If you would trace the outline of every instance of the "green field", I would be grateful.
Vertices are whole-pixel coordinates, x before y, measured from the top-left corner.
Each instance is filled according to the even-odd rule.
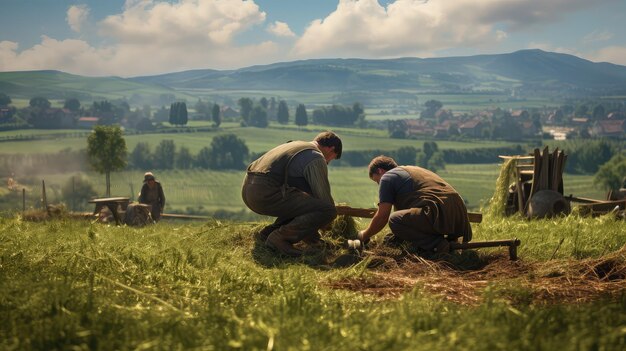
[[[332,264],[342,250],[334,247],[296,259],[279,258],[252,237],[259,223],[208,222],[193,224],[165,222],[143,228],[119,227],[68,219],[36,223],[17,218],[0,218],[0,349],[7,350],[317,350],[618,350],[626,349],[626,300],[624,278],[626,271],[626,222],[606,217],[584,219],[572,216],[555,220],[487,219],[475,228],[475,240],[518,237],[521,241],[518,262],[509,262],[505,249],[471,251],[444,257],[444,261],[428,261],[412,256],[397,256],[375,241],[362,261],[344,268]]]
[[[186,212],[188,208],[212,212],[222,210],[238,212],[246,210],[240,194],[244,171],[176,170],[170,171],[154,171],[164,188],[167,201],[166,211]],[[496,179],[499,173],[499,164],[470,165],[458,164],[448,166],[439,174],[456,188],[467,202],[468,207],[472,210],[477,211],[486,206],[494,191]],[[377,202],[377,185],[368,178],[366,167],[333,167],[331,162],[329,169],[330,182],[335,202],[348,204],[354,207],[375,207]],[[38,207],[41,194],[41,179],[45,180],[48,199],[53,203],[62,201],[61,187],[77,174],[34,175],[29,177],[33,185],[27,186],[28,207]],[[112,196],[127,196],[134,200],[142,185],[143,171],[126,171],[111,173]],[[564,193],[568,195],[572,194],[579,197],[604,198],[604,192],[592,186],[592,176],[571,175],[564,174]],[[86,175],[102,197],[105,192],[105,176],[92,172]],[[15,192],[13,198],[11,208],[20,209],[22,205],[21,193]],[[3,189],[0,193],[6,195],[7,191]]]
[[[290,140],[311,140],[321,131],[329,129],[325,127],[311,125],[304,129],[293,126],[272,125],[272,128],[263,128],[241,127],[234,123],[226,123],[223,127],[213,132],[200,132],[186,133],[184,128],[171,129],[169,133],[130,134],[125,136],[128,149],[132,151],[138,142],[146,142],[153,148],[163,140],[173,140],[178,148],[183,147],[189,148],[192,153],[196,153],[204,147],[210,146],[211,141],[215,136],[227,133],[233,133],[244,140],[251,152],[261,152],[266,151],[283,142]],[[23,141],[0,141],[0,153],[6,154],[19,153],[25,154],[36,153],[54,153],[69,148],[75,150],[85,149],[87,144],[84,130],[22,130],[0,132],[0,140],[17,136],[26,137],[33,135],[46,138]],[[395,150],[404,146],[422,147],[423,141],[410,139],[390,139],[386,130],[378,130],[350,128],[333,128],[342,138],[344,150],[370,150],[374,149],[389,150]],[[508,146],[515,144],[499,141],[475,141],[467,142],[445,141],[437,141],[439,149],[461,149]],[[192,127],[208,126],[208,122],[197,122]]]

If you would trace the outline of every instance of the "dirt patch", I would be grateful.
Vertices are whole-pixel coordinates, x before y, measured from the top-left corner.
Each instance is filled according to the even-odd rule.
[[[495,294],[514,303],[525,303],[542,304],[582,302],[619,295],[626,291],[626,246],[620,250],[598,259],[572,260],[556,260],[541,262],[510,261],[507,254],[496,254],[481,256],[468,269],[467,257],[444,257],[432,260],[427,260],[414,254],[391,257],[396,264],[389,264],[389,256],[381,257],[379,251],[369,261],[384,260],[384,265],[368,265],[372,274],[362,278],[348,278],[328,283],[333,288],[350,290],[372,295],[379,299],[393,299],[415,288],[423,290],[427,293],[438,296],[445,300],[465,305],[476,305],[481,303],[487,294]]]

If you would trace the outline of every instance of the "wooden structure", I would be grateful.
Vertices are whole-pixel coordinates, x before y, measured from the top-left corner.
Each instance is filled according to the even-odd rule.
[[[128,206],[129,202],[129,197],[110,197],[108,198],[97,198],[87,201],[95,204],[95,209],[93,215],[99,214],[104,207],[108,208],[116,222],[116,225],[120,225],[123,221],[123,216],[124,212]]]
[[[563,195],[563,173],[565,164],[567,157],[563,151],[556,148],[551,154],[546,146],[542,151],[535,149],[533,153],[529,155],[507,156],[498,156],[505,160],[514,158],[517,162],[515,169],[515,177],[514,186],[510,191],[505,208],[507,214],[511,214],[519,212],[526,216],[530,199],[538,192],[544,190],[551,190]]]

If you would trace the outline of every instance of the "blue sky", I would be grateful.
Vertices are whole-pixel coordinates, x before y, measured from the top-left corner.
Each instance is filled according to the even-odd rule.
[[[234,69],[253,65],[313,58],[359,58],[438,57],[512,52],[517,50],[534,48],[571,54],[596,62],[610,62],[626,66],[626,0],[299,0],[0,0],[2,11],[0,22],[0,71],[52,69],[89,76],[139,76],[195,69]]]

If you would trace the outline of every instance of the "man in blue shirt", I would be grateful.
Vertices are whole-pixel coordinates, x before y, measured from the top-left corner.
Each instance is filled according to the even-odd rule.
[[[369,167],[369,178],[379,184],[379,201],[377,211],[366,229],[357,234],[362,243],[366,243],[388,223],[391,230],[396,240],[412,242],[417,248],[427,251],[442,253],[449,252],[449,241],[455,241],[461,236],[464,242],[469,242],[472,237],[472,231],[467,215],[467,210],[463,200],[454,188],[433,172],[417,166],[399,166],[392,158],[385,156],[378,156],[371,161]]]

